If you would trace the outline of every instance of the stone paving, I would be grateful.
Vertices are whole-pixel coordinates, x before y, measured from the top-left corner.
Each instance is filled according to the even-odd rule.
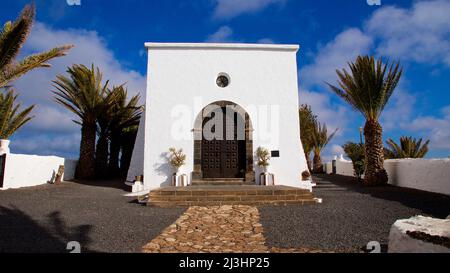
[[[293,249],[272,248],[266,247],[266,240],[263,234],[263,227],[259,220],[259,212],[256,207],[243,205],[224,205],[205,207],[195,206],[191,207],[171,225],[149,243],[143,247],[143,252],[148,253],[239,253],[264,253],[273,252],[280,253],[284,252],[293,253],[322,252],[305,248]]]

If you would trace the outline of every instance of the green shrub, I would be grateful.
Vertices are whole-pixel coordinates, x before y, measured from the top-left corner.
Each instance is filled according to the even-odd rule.
[[[362,180],[362,175],[364,174],[365,170],[365,149],[364,144],[359,143],[347,142],[343,147],[344,150],[346,154],[352,161],[355,176],[358,178],[358,182]]]

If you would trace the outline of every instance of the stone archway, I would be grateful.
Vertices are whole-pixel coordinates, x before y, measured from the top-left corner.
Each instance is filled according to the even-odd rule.
[[[255,181],[255,177],[253,157],[253,127],[248,113],[240,106],[235,103],[228,101],[216,101],[203,108],[195,120],[193,132],[194,134],[194,167],[192,175],[192,180],[201,180],[209,178],[242,178],[247,183],[251,183]],[[243,134],[244,138],[239,141],[234,141],[227,138],[221,139],[205,139],[204,131],[203,129],[206,123],[213,117],[212,110],[232,108],[236,112],[233,115],[235,121],[240,118],[243,122]],[[235,134],[239,129],[234,121],[234,128],[229,125],[229,116],[224,111],[224,121],[223,134],[227,135],[231,129]],[[237,153],[238,158],[233,157],[234,155],[233,150]],[[234,162],[238,166],[232,166]],[[237,174],[238,168],[242,168]],[[233,162],[234,158],[238,161]],[[231,172],[228,168],[232,168]]]

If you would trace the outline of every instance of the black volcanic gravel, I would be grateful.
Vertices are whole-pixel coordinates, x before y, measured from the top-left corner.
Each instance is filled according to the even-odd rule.
[[[82,252],[139,252],[142,247],[178,218],[186,210],[181,208],[160,208],[148,207],[135,203],[135,198],[122,196],[126,193],[123,183],[116,181],[103,182],[68,182],[61,185],[46,185],[23,189],[0,191],[0,252],[67,252],[66,247],[69,241],[81,242]],[[266,206],[259,209],[268,246],[287,248],[305,247],[333,251],[359,251],[370,241],[377,241],[386,246],[391,225],[398,219],[408,218],[418,214],[444,218],[450,213],[450,196],[436,194],[414,190],[389,186],[373,188],[363,188],[351,177],[322,175],[313,177],[318,184],[314,191],[315,196],[323,199],[323,203],[314,205],[275,207]]]
[[[450,196],[403,188],[389,186],[366,188],[357,183],[354,178],[334,175],[318,175],[313,178],[318,185],[314,190],[315,196],[323,199],[323,204],[318,204],[301,206],[271,207],[267,206],[259,208],[265,236],[269,246],[282,247],[306,247],[330,251],[361,251],[371,241],[378,241],[385,252],[391,225],[398,219],[408,218],[417,215],[431,216],[439,218],[446,218],[450,213]]]
[[[0,191],[0,252],[69,252],[66,248],[69,241],[80,241],[82,252],[140,252],[141,247],[155,237],[165,228],[172,223],[183,213],[185,209],[173,208],[159,208],[147,207],[135,202],[135,198],[122,196],[126,193],[122,182],[117,181],[81,183],[67,182],[60,185],[44,185],[35,187],[13,190]]]

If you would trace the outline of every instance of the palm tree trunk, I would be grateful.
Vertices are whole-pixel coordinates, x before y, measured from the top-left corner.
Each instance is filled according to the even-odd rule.
[[[323,166],[320,154],[320,152],[318,153],[315,152],[314,154],[313,161],[313,169],[314,173],[323,173]]]
[[[98,139],[97,144],[95,162],[95,174],[97,178],[106,178],[108,171],[108,140],[107,136],[103,133],[102,132]]]
[[[310,157],[310,153],[306,153],[305,151],[305,156],[307,164],[308,169],[311,173],[311,165],[312,167],[311,162],[312,164]]]
[[[79,159],[76,171],[76,177],[79,179],[93,179],[95,172],[95,151],[96,129],[96,123],[90,124],[92,123],[83,122],[81,130],[80,153]]]
[[[382,185],[387,183],[388,179],[387,173],[383,166],[384,160],[384,154],[382,138],[382,128],[378,121],[374,120],[367,120],[364,128],[365,142],[365,175],[364,179],[363,184],[367,186]]]
[[[126,134],[122,141],[122,153],[120,163],[121,176],[126,177],[130,166],[133,151],[137,133],[129,133],[127,134]]]
[[[114,178],[119,172],[120,171],[119,167],[119,163],[120,145],[120,136],[114,135],[111,136],[110,147],[110,154],[109,167],[109,171]]]

